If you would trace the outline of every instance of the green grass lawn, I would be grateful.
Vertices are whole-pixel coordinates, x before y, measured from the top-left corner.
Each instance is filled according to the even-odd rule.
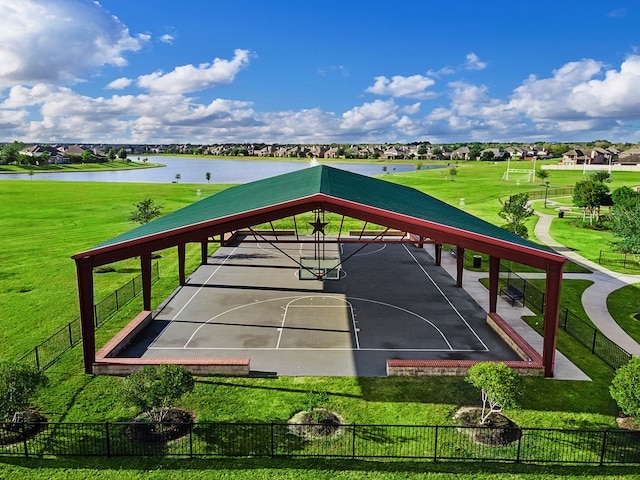
[[[622,288],[611,293],[607,299],[607,307],[610,313],[617,323],[635,340],[640,343],[640,320],[634,316],[640,314],[640,283],[636,283]]]
[[[145,168],[150,168],[162,166],[162,163],[152,162],[136,162],[130,161],[116,160],[111,162],[97,163],[58,164],[32,165],[0,165],[0,174],[5,173],[33,173],[78,172],[117,170],[127,170]]]
[[[127,220],[133,204],[148,196],[169,212],[198,200],[194,186],[183,184],[119,184],[31,181],[0,182],[0,336],[2,360],[15,360],[77,315],[76,274],[71,256],[136,226]],[[481,395],[460,377],[396,378],[285,377],[281,378],[199,378],[195,392],[181,400],[202,421],[253,421],[264,422],[284,420],[302,406],[311,390],[327,392],[328,406],[339,411],[347,422],[364,423],[451,424],[453,414],[459,406],[479,403]],[[0,478],[123,478],[339,478],[482,478],[487,474],[501,478],[557,478],[558,471],[569,479],[592,475],[621,479],[635,470],[625,468],[559,467],[416,462],[383,462],[318,460],[241,459],[181,460],[159,458],[107,459],[24,459],[0,458]],[[569,336],[559,332],[558,347],[594,380],[590,382],[562,382],[537,378],[525,379],[522,407],[507,413],[521,425],[529,427],[615,428],[616,406],[606,390],[614,372]],[[104,421],[127,420],[137,412],[121,404],[117,391],[121,379],[114,377],[91,377],[83,374],[81,348],[75,347],[46,372],[52,381],[36,401],[51,421]],[[499,199],[520,189],[538,189],[539,185],[518,185],[500,180],[506,165],[476,162],[462,165],[455,181],[444,179],[438,171],[423,170],[405,174],[385,175],[385,179],[415,187],[457,205],[462,194],[468,211],[498,224]],[[134,260],[117,264],[115,273],[95,275],[97,300],[139,273],[139,265]],[[176,253],[170,250],[161,252],[160,279],[153,289],[155,306],[177,285]],[[107,341],[141,309],[138,297],[96,332],[98,346]],[[564,285],[562,302],[571,302],[578,310],[580,294],[587,284],[570,282]],[[572,185],[577,177],[573,172],[552,172],[551,182],[559,186]],[[191,270],[199,263],[199,246],[188,246],[188,263]],[[226,187],[218,185],[198,185],[205,197]],[[537,329],[542,323],[540,318],[527,319]]]

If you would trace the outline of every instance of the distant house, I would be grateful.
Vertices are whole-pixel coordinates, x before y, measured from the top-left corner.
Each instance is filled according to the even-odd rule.
[[[69,163],[69,158],[61,151],[57,148],[52,146],[34,145],[18,151],[19,153],[36,159],[35,162],[39,164],[39,163],[43,162],[42,158],[46,158],[46,164],[60,164]]]
[[[482,157],[485,152],[489,152],[493,153],[493,158],[497,160],[501,160],[504,159],[506,152],[499,148],[488,148],[490,149],[485,149],[480,152],[480,158],[483,158]]]
[[[513,146],[506,148],[506,152],[510,154],[511,158],[518,159],[524,159],[526,156],[527,152],[524,148],[517,146]]]
[[[612,161],[613,155],[612,153],[605,149],[599,148],[593,149],[574,149],[564,153],[562,161],[559,163],[562,165],[604,165],[608,164]]]
[[[624,151],[619,153],[618,158],[618,163],[623,164],[640,164],[640,146],[636,146]]]
[[[466,146],[457,149],[452,152],[451,153],[451,159],[454,160],[469,160],[470,149]]]

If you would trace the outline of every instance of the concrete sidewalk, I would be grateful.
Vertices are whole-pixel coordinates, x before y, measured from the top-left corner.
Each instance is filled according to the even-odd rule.
[[[583,305],[588,316],[602,333],[619,346],[634,356],[640,356],[640,345],[619,326],[610,314],[607,308],[607,297],[614,291],[627,285],[640,282],[640,275],[632,275],[613,272],[592,261],[588,260],[566,247],[557,243],[549,233],[551,222],[556,216],[535,212],[539,219],[535,227],[534,232],[537,238],[554,250],[574,262],[592,271],[594,273],[577,276],[576,274],[565,274],[564,278],[582,278],[595,282],[584,291],[582,298]]]
[[[498,298],[497,313],[542,356],[543,344],[543,338],[521,318],[524,316],[532,316],[536,314],[525,307],[513,307],[509,301],[503,298]],[[488,278],[488,272],[476,272],[465,270],[463,274],[463,288],[487,313],[489,309],[489,292],[480,282],[480,278]],[[560,352],[556,349],[554,375],[555,380],[589,380],[591,379]],[[441,265],[452,278],[455,283],[456,276],[456,259],[443,251]],[[435,253],[433,245],[425,245],[425,249],[433,257]]]

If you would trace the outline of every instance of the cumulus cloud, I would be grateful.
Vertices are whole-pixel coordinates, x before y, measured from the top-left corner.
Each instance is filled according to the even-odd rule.
[[[349,131],[360,130],[367,130],[365,131],[376,130],[385,127],[396,121],[398,117],[397,113],[398,107],[392,99],[386,101],[378,100],[355,107],[342,115],[343,119],[340,126],[341,128]]]
[[[189,65],[179,66],[169,73],[157,72],[139,77],[137,83],[139,87],[147,89],[153,93],[160,94],[181,94],[208,89],[218,84],[227,84],[233,81],[238,72],[248,65],[250,54],[249,50],[235,49],[234,56],[231,60],[217,58],[211,63],[204,63],[197,66]]]
[[[150,38],[146,35],[131,36],[126,26],[96,3],[83,0],[22,0],[14,2],[0,2],[0,88],[20,83],[28,85],[44,82],[76,81],[80,77],[96,68],[108,65],[124,66],[127,62],[124,56],[126,52],[139,50]]]
[[[466,63],[465,68],[468,70],[481,70],[487,68],[487,63],[480,61],[479,57],[473,52],[466,55]]]
[[[131,85],[132,84],[132,80],[128,78],[124,77],[121,77],[109,83],[107,86],[108,89],[117,89],[115,90],[123,89]]]
[[[582,112],[591,117],[597,117],[640,118],[640,97],[638,93],[638,85],[640,85],[640,56],[630,56],[622,63],[619,71],[611,69],[606,72],[604,79],[592,79],[579,84],[573,87],[568,98],[569,105],[578,112]]]
[[[366,89],[367,92],[379,95],[389,96],[393,97],[422,99],[433,98],[434,92],[427,92],[426,89],[434,85],[435,81],[431,78],[420,75],[414,75],[407,77],[397,75],[389,79],[384,76],[375,77],[375,83]]]
[[[159,39],[161,42],[169,44],[173,44],[173,42],[175,39],[175,37],[173,35],[169,34],[163,34]]]

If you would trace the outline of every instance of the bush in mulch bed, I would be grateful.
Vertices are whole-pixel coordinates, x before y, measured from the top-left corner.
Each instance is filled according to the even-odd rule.
[[[316,408],[309,411],[302,411],[297,413],[288,421],[289,425],[289,432],[305,440],[330,440],[339,437],[344,431],[343,425],[344,421],[337,413],[323,408]]]
[[[460,428],[459,431],[470,436],[474,442],[487,446],[498,447],[504,447],[520,439],[522,433],[518,425],[500,413],[492,413],[484,424],[479,423],[483,412],[481,408],[472,408],[468,407],[459,409],[454,418],[458,426],[466,428]]]
[[[190,431],[191,426],[194,420],[193,416],[189,411],[177,408],[171,408],[165,414],[162,423],[143,421],[144,417],[139,417],[136,422],[128,425],[127,429],[131,439],[142,443],[153,444],[159,444],[168,442],[186,436]]]
[[[9,445],[20,442],[33,437],[47,428],[47,418],[39,412],[33,410],[29,410],[21,413],[19,422],[0,423],[0,445]]]

